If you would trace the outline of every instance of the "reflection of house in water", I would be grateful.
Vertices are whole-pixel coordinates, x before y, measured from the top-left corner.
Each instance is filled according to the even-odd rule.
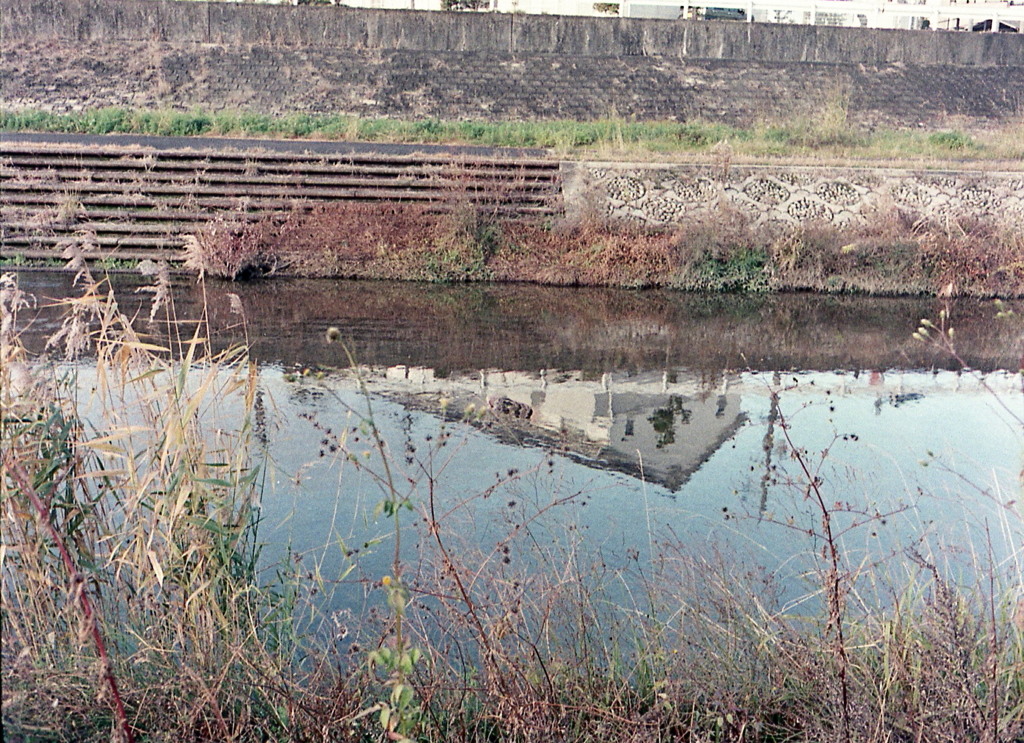
[[[986,395],[1020,395],[1021,374],[995,371],[986,375],[938,371],[800,372],[744,372],[727,375],[712,388],[696,374],[682,371],[588,376],[581,372],[513,372],[485,371],[440,378],[430,368],[397,366],[362,371],[369,388],[413,408],[440,411],[445,398],[450,416],[468,409],[489,411],[478,423],[499,438],[555,449],[591,467],[618,470],[676,490],[747,421],[742,406],[763,411],[764,419],[765,472],[771,467],[772,440],[780,408],[764,399],[776,394],[782,396],[782,407],[821,404],[831,407],[837,399],[859,400],[877,415],[899,415],[915,410],[927,397],[984,391]],[[767,479],[762,479],[762,497],[766,494]]]
[[[485,371],[473,376],[454,376],[438,380],[428,368],[389,367],[379,390],[418,407],[437,408],[442,397],[450,400],[450,410],[462,411],[467,405],[488,406],[492,432],[505,436],[525,437],[534,443],[556,447],[589,466],[620,471],[664,485],[675,491],[744,423],[739,394],[729,393],[724,383],[716,390],[708,390],[697,378],[655,373],[622,378],[604,375],[599,379],[587,379],[579,372],[550,372],[532,373]]]

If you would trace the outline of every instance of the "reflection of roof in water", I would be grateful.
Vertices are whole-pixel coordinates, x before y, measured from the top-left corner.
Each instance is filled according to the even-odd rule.
[[[719,394],[689,398],[663,393],[662,395],[635,396],[632,406],[625,407],[614,417],[610,445],[601,453],[607,460],[619,464],[624,470],[662,484],[674,492],[682,487],[697,470],[727,441],[736,433],[746,420],[739,394]]]

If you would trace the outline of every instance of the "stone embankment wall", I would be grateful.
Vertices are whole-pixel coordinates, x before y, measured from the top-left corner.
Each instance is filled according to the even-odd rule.
[[[990,66],[1022,64],[1023,41],[1012,35],[944,33],[820,26],[757,24],[531,15],[419,12],[308,6],[276,6],[217,2],[211,3],[170,0],[2,0],[3,30],[7,38],[55,38],[79,41],[158,41],[215,44],[264,44],[277,47],[328,48],[462,52],[544,53],[577,56],[655,56],[736,61]]]
[[[864,225],[898,211],[916,219],[923,219],[953,226],[960,220],[983,218],[1016,230],[1024,223],[1024,172],[918,171],[871,168],[839,168],[708,165],[673,165],[657,166],[615,163],[564,165],[566,207],[571,217],[596,208],[615,218],[651,225],[697,222],[711,218],[719,219],[724,209],[738,211],[752,227],[784,228],[813,222],[841,227]]]
[[[982,34],[734,23],[427,12],[142,0],[0,0],[3,40],[0,78],[6,108],[35,107],[58,111],[113,105],[153,108],[325,113],[459,119],[592,119],[609,116],[679,120],[700,119],[738,124],[819,116],[827,107],[844,107],[852,124],[863,126],[910,126],[930,128],[1019,121],[1024,111],[1024,34]]]

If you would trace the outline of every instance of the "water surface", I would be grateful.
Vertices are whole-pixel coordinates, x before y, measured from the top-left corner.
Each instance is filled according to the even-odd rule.
[[[672,292],[572,289],[519,286],[440,286],[363,282],[275,281],[246,284],[176,282],[173,326],[162,310],[151,324],[146,296],[129,292],[133,280],[115,278],[122,307],[137,316],[140,331],[158,340],[186,330],[205,310],[216,345],[247,342],[259,364],[269,485],[263,501],[266,561],[299,555],[326,587],[339,580],[331,605],[350,608],[361,600],[363,588],[390,571],[392,526],[372,516],[382,496],[379,459],[371,452],[367,468],[357,468],[343,455],[369,450],[361,425],[370,405],[387,444],[395,482],[414,504],[404,551],[413,566],[425,555],[423,517],[432,504],[459,538],[477,545],[512,545],[508,559],[529,559],[527,546],[577,550],[610,566],[657,562],[670,542],[751,561],[783,577],[785,599],[795,607],[808,595],[807,578],[820,565],[822,512],[803,468],[812,472],[841,537],[843,555],[852,567],[908,557],[969,575],[985,556],[1000,574],[1019,581],[1022,554],[1021,497],[1024,404],[1019,369],[1024,346],[1023,312],[997,321],[992,303],[843,297],[686,295]],[[958,356],[910,338],[922,318],[937,318],[943,308],[950,313]],[[22,274],[21,287],[43,298],[73,295],[66,274]],[[43,308],[22,340],[36,353],[60,322],[58,310]],[[345,345],[327,343],[326,328],[339,327]],[[345,371],[350,352],[360,371]]]

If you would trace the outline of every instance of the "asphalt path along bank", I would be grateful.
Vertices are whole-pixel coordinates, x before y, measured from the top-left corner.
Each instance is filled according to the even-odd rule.
[[[419,153],[427,155],[450,155],[454,157],[516,158],[539,159],[547,157],[548,152],[541,148],[508,148],[462,145],[408,144],[316,140],[260,139],[217,137],[180,137],[122,134],[92,135],[55,132],[40,133],[0,132],[0,142],[35,144],[75,144],[83,146],[95,146],[114,145],[124,147],[133,146],[156,149],[229,150],[256,150],[300,154],[344,155],[348,154],[361,155],[376,154],[392,156],[407,156]]]

